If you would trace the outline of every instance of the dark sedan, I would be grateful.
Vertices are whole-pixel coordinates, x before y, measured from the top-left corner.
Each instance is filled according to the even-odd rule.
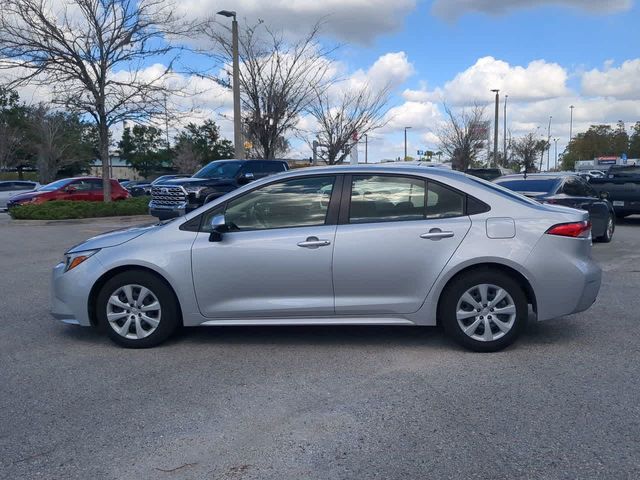
[[[576,174],[566,173],[541,173],[537,174],[520,174],[503,176],[493,181],[495,183],[543,203],[561,205],[589,211],[594,241],[610,242],[613,236],[615,228],[615,213],[606,193],[599,194],[582,178]]]

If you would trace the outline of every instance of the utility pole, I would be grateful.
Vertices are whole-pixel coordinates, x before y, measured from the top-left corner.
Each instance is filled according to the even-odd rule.
[[[508,95],[505,95],[504,104],[504,109],[503,120],[504,124],[503,133],[504,137],[503,138],[503,143],[504,163],[505,167],[507,164],[507,103]]]
[[[364,134],[365,140],[365,164],[369,163],[368,162],[368,134],[366,133]]]
[[[165,92],[164,97],[164,108],[165,124],[165,128],[166,144],[167,152],[168,154],[170,148],[169,133],[169,126],[167,104],[167,95]]]
[[[495,92],[495,111],[494,134],[494,154],[493,152],[494,160],[494,166],[498,167],[498,136],[499,114],[499,89],[493,89],[490,91]]]
[[[222,10],[216,13],[232,19],[232,45],[233,83],[234,121],[234,147],[236,159],[244,159],[245,155],[244,142],[242,133],[240,95],[239,68],[238,24],[235,11]]]
[[[555,155],[554,167],[557,167],[558,161],[557,144],[557,143],[559,139],[558,138],[554,138],[555,150],[555,152],[554,157]]]
[[[574,105],[570,105],[570,129],[569,142],[571,142],[572,138],[572,133],[573,115],[573,109],[575,108]]]
[[[550,143],[551,139],[550,132],[552,116],[549,116],[548,130],[547,145],[548,150],[547,151],[547,171],[549,171],[550,153]]]
[[[407,130],[411,128],[412,127],[404,127],[404,159],[402,160],[406,161],[407,159]]]

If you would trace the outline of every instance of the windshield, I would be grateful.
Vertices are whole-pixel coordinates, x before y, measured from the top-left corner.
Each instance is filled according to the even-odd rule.
[[[193,178],[234,178],[243,163],[238,162],[227,162],[215,161],[207,165],[193,175]]]
[[[516,180],[506,180],[495,182],[500,185],[514,191],[523,192],[548,193],[553,191],[559,180],[555,178],[550,179],[538,179]]]
[[[64,180],[59,180],[48,184],[37,189],[37,191],[54,191],[59,189],[63,187],[72,181],[71,179],[62,179]]]

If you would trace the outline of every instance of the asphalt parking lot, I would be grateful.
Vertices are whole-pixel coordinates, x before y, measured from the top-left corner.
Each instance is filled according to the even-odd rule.
[[[445,338],[439,329],[399,327],[190,328],[160,348],[139,351],[119,349],[95,330],[59,324],[48,316],[49,273],[66,248],[96,233],[116,228],[118,221],[104,220],[34,225],[12,222],[0,213],[0,479],[340,479],[344,478],[421,479],[546,479],[640,479],[640,216],[619,224],[612,244],[594,244],[594,254],[604,269],[604,281],[597,303],[584,313],[540,323],[530,322],[523,338],[512,347],[495,355],[466,352]]]

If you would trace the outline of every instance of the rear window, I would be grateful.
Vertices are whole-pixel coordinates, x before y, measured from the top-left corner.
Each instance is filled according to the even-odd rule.
[[[499,169],[466,169],[465,173],[487,180],[492,180],[501,176],[502,174]]]
[[[534,200],[528,198],[523,195],[519,194],[496,183],[493,183],[477,177],[470,176],[469,179],[493,191],[493,192],[509,198],[516,201],[529,205],[534,205],[539,206],[540,204]]]
[[[555,189],[555,188],[558,183],[558,179],[529,179],[525,180],[504,180],[496,182],[498,184],[511,190],[521,192],[531,192],[548,193]]]

